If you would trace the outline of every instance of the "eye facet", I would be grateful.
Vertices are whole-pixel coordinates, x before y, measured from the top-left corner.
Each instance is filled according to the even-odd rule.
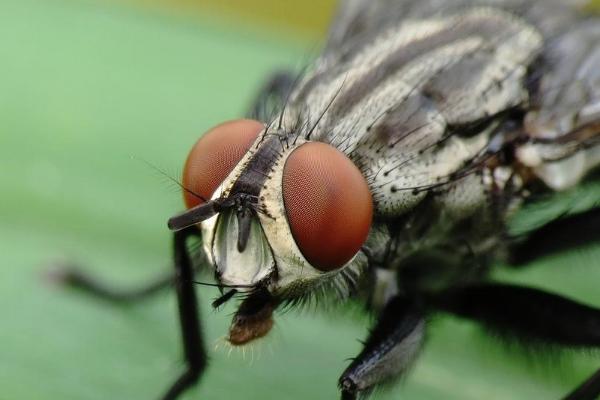
[[[256,139],[258,135],[264,128],[263,124],[254,120],[240,119],[223,123],[211,129],[198,140],[190,152],[185,164],[182,182],[183,186],[190,191],[201,196],[205,199],[210,199],[214,192],[227,176],[240,161]],[[201,199],[184,190],[184,200],[187,207],[191,208],[201,203]]]
[[[367,236],[371,225],[373,209],[372,198],[365,178],[349,158],[332,146],[319,142],[310,142],[300,146],[290,154],[284,167],[283,180],[283,197],[288,220],[294,239],[304,256],[313,266],[322,271],[331,271],[344,265],[359,251]]]

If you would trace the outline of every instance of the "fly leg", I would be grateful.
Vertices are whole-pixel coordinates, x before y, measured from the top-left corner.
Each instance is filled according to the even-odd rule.
[[[424,337],[425,323],[421,310],[415,303],[402,296],[397,296],[390,299],[383,309],[361,352],[351,363],[341,376],[339,380],[342,400],[354,400],[360,395],[366,394],[378,384],[390,381],[401,376],[412,364],[421,349]]]
[[[187,239],[198,234],[197,228],[193,227],[174,233],[173,244],[174,271],[156,280],[145,286],[128,290],[119,290],[109,287],[77,269],[70,267],[52,273],[52,278],[66,285],[84,290],[93,295],[105,300],[117,302],[132,301],[142,299],[170,286],[174,286],[177,294],[179,316],[184,354],[187,368],[171,386],[161,399],[166,400],[174,400],[187,389],[197,382],[206,366],[207,358],[202,338],[194,281],[194,271],[187,246]]]
[[[279,71],[272,74],[266,81],[259,91],[247,114],[251,118],[267,123],[273,118],[276,112],[281,111],[281,108],[288,99],[290,93],[297,81],[297,75],[289,71]]]
[[[198,381],[207,363],[207,358],[202,336],[194,282],[194,271],[186,243],[188,238],[197,231],[195,227],[174,233],[173,246],[175,273],[175,286],[177,295],[179,316],[186,369],[172,385],[164,395],[162,400],[173,400]]]
[[[105,283],[99,280],[95,277],[81,270],[79,267],[70,265],[60,265],[48,274],[50,279],[55,283],[65,286],[81,290],[97,298],[111,302],[119,303],[132,302],[145,299],[173,285],[175,278],[175,274],[170,272],[155,278],[151,281],[137,287],[129,288],[116,288]]]
[[[513,265],[521,265],[543,256],[584,245],[588,243],[596,242],[600,242],[600,206],[577,214],[564,216],[552,221],[532,232],[522,241],[514,245],[511,249],[510,260]]]
[[[573,348],[600,348],[600,309],[581,304],[558,295],[531,288],[502,284],[481,284],[443,292],[432,297],[429,304],[435,309],[471,319],[483,324],[491,330],[505,337],[519,339],[523,342],[553,344]],[[592,400],[600,397],[600,372],[597,372],[564,399],[566,400]]]
[[[597,399],[600,394],[600,368],[584,382],[568,395],[562,400],[590,400]]]
[[[46,275],[52,283],[82,291],[101,300],[116,303],[130,303],[143,300],[159,293],[164,290],[173,288],[176,282],[176,271],[172,270],[154,278],[149,281],[134,287],[116,287],[101,280],[85,271],[79,266],[71,264],[57,264]],[[191,236],[194,235],[199,235],[199,231],[194,229],[187,233]]]

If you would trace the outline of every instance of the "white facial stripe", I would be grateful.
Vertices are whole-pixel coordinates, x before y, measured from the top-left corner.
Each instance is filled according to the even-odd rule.
[[[287,218],[282,190],[284,166],[290,154],[298,147],[306,142],[304,139],[299,139],[296,144],[286,149],[282,157],[274,166],[272,174],[263,187],[260,193],[261,204],[266,213],[260,213],[259,217],[268,241],[273,251],[278,270],[279,281],[277,286],[284,287],[297,280],[320,278],[324,274],[312,267],[302,254],[293,237]]]

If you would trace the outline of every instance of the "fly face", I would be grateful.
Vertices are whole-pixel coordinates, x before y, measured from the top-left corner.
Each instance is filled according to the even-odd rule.
[[[356,257],[369,232],[373,211],[371,195],[366,181],[359,169],[341,152],[328,144],[301,139],[289,140],[290,134],[271,129],[254,120],[239,120],[222,124],[209,131],[197,142],[186,161],[183,180],[185,202],[189,211],[170,220],[170,227],[176,231],[199,223],[202,232],[204,249],[220,284],[252,295],[253,306],[243,303],[237,317],[257,317],[262,327],[270,316],[274,304],[298,297],[339,275],[340,271],[359,268],[363,259]]]

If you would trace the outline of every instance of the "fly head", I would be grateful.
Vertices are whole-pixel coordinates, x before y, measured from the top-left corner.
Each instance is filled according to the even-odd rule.
[[[370,231],[373,209],[371,194],[364,176],[347,156],[329,144],[298,139],[290,141],[287,134],[279,130],[273,132],[258,121],[238,120],[222,124],[207,132],[194,146],[185,164],[183,180],[184,198],[188,211],[169,220],[169,228],[176,230],[195,225],[201,230],[204,251],[215,272],[219,284],[245,296],[233,321],[230,333],[230,342],[240,344],[265,335],[272,325],[271,314],[278,304],[301,297],[325,283],[340,278],[342,270],[355,273],[364,266],[364,257],[357,257]],[[229,291],[223,296],[224,302],[234,295]]]

